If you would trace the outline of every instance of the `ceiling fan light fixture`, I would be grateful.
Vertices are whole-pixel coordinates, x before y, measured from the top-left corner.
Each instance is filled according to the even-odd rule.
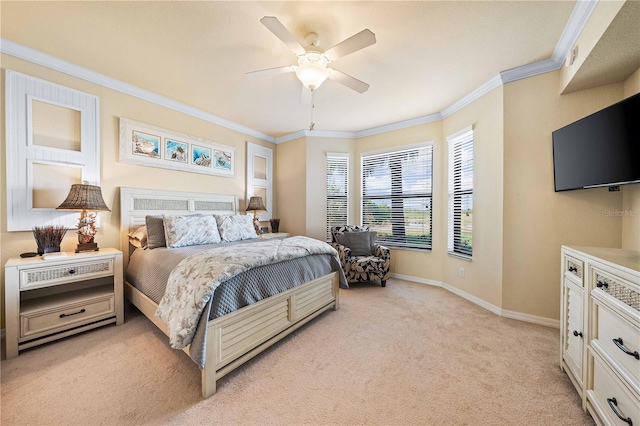
[[[328,77],[331,71],[330,69],[326,67],[328,61],[320,54],[312,52],[308,52],[304,55],[301,55],[299,59],[299,64],[295,71],[297,78],[301,81],[304,86],[310,90],[314,90],[320,87],[322,84]]]

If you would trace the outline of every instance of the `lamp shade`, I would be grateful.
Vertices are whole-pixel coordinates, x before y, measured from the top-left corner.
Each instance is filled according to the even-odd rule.
[[[262,197],[258,196],[252,196],[254,197],[250,197],[250,200],[246,209],[246,211],[266,211],[266,208],[263,201]]]
[[[107,206],[103,199],[101,192],[101,188],[98,186],[86,184],[73,184],[67,198],[56,209],[67,210],[71,210],[80,211],[84,210],[97,211],[111,211]]]

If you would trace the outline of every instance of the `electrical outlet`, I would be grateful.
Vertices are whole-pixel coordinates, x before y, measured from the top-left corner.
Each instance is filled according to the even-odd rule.
[[[465,276],[465,272],[464,268],[460,268],[459,271],[459,275],[460,277],[464,277]]]

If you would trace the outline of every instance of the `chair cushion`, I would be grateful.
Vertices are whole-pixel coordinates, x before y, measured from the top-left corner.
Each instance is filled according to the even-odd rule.
[[[339,244],[343,245],[351,249],[351,254],[354,256],[372,256],[372,247],[377,235],[376,232],[365,231],[363,232],[348,232],[336,235]]]

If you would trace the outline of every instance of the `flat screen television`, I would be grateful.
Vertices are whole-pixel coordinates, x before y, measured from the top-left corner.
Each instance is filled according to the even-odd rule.
[[[552,132],[555,192],[604,186],[613,186],[632,183],[640,183],[640,93],[557,130]]]

